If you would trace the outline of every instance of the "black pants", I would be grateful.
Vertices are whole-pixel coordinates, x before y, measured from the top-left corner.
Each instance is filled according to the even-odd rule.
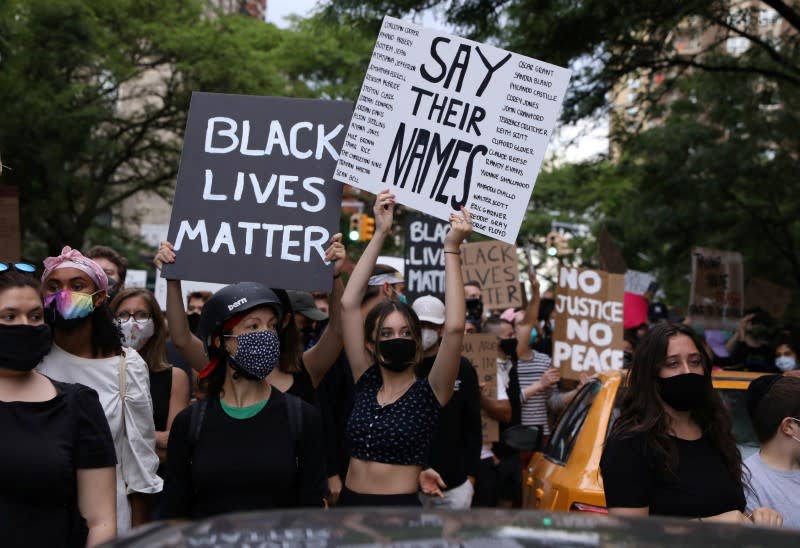
[[[473,507],[496,507],[500,500],[511,502],[513,507],[521,507],[522,483],[522,470],[519,453],[515,452],[499,459],[499,463],[495,464],[492,458],[483,459],[480,464],[479,474],[476,480],[475,493],[472,504]]]
[[[349,506],[352,507],[376,507],[380,506],[387,507],[405,506],[418,507],[422,505],[416,493],[410,494],[394,494],[386,495],[357,493],[343,486],[337,503],[337,507]]]

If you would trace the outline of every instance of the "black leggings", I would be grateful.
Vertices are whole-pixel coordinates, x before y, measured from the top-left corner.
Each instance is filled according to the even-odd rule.
[[[355,492],[343,486],[336,506],[365,507],[375,507],[379,506],[388,507],[408,506],[413,507],[420,507],[421,503],[416,493],[410,494],[390,494],[386,495],[374,494],[364,494]]]

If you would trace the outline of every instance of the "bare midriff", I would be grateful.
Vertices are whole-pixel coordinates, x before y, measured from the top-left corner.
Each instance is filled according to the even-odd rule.
[[[348,489],[357,493],[383,495],[416,493],[418,489],[418,480],[421,467],[416,465],[407,465],[389,464],[371,461],[367,461],[351,457],[345,484]]]

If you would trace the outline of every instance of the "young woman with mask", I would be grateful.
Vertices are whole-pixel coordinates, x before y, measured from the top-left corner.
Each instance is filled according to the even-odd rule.
[[[780,515],[768,508],[759,508],[746,515],[742,460],[732,432],[730,415],[711,383],[711,361],[695,331],[685,325],[660,322],[647,333],[636,348],[623,395],[620,413],[607,442],[600,464],[609,514],[623,516],[641,516],[654,515],[682,517],[704,521],[765,525],[780,525]]]
[[[155,450],[155,432],[147,366],[135,350],[122,346],[119,325],[111,312],[107,299],[108,280],[103,270],[93,261],[67,246],[59,256],[45,259],[41,286],[45,307],[45,318],[52,328],[54,345],[38,366],[39,371],[55,380],[80,383],[97,391],[112,433],[117,455],[117,533],[123,533],[133,526],[146,522],[149,517],[148,495],[161,491],[163,482],[156,474],[159,462]]]
[[[800,377],[800,369],[797,362],[797,354],[796,349],[798,345],[793,341],[786,338],[779,340],[775,347],[775,365],[778,370],[785,375],[790,376]]]
[[[285,392],[294,394],[311,403],[315,401],[315,390],[326,373],[336,360],[342,348],[341,317],[339,303],[344,287],[340,278],[345,259],[345,249],[341,241],[342,235],[338,233],[332,237],[330,245],[325,252],[325,259],[334,263],[333,274],[334,280],[328,324],[316,345],[303,352],[300,334],[292,317],[290,299],[284,290],[277,290],[286,313],[278,330],[281,346],[281,360],[271,373],[270,384]],[[166,313],[172,341],[182,356],[193,369],[201,373],[208,361],[203,342],[192,333],[185,313],[180,280],[167,280],[167,306]],[[154,261],[155,266],[160,269],[163,263],[173,263],[177,257],[170,242],[162,241]]]
[[[163,463],[165,462],[169,430],[176,414],[189,405],[189,379],[184,371],[169,364],[166,357],[166,347],[167,329],[165,320],[160,308],[151,291],[144,288],[131,288],[123,290],[115,296],[111,303],[111,310],[119,323],[123,338],[123,344],[137,351],[147,364],[149,371],[150,393],[153,404],[153,413],[156,432],[156,449],[160,461],[159,476],[164,477]]]
[[[279,297],[271,290],[252,281],[227,286],[217,292],[204,306],[198,331],[210,358],[203,381],[207,386],[207,397],[179,413],[172,425],[168,446],[165,518],[202,518],[228,512],[304,506],[322,506],[326,480],[320,416],[314,407],[294,396],[283,393],[270,384],[267,378],[279,361],[281,349],[277,329],[284,317]]]
[[[0,516],[3,544],[10,546],[92,546],[113,538],[116,532],[114,467],[116,459],[112,438],[96,392],[85,386],[55,382],[33,370],[52,344],[50,328],[44,323],[44,310],[36,279],[14,269],[34,270],[31,265],[0,263],[0,427],[4,440],[0,447]]]
[[[372,271],[384,242],[391,229],[396,198],[387,190],[378,194],[374,209],[376,225],[373,237],[356,265],[342,299],[345,350],[356,383],[354,407],[348,422],[347,433],[352,456],[338,505],[421,505],[417,495],[418,480],[438,424],[440,409],[450,400],[459,368],[465,318],[465,301],[459,247],[472,230],[471,217],[466,210],[451,215],[449,231],[444,241],[446,314],[440,349],[427,378],[417,379],[413,369],[422,359],[420,321],[410,307],[398,301],[388,301],[375,306],[364,319],[361,313],[361,304]]]

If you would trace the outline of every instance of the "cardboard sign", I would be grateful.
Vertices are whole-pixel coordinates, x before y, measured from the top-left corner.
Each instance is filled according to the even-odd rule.
[[[624,283],[624,290],[626,293],[630,293],[641,296],[645,295],[652,284],[656,283],[656,278],[651,274],[633,270],[628,270],[625,272]]]
[[[0,187],[0,261],[15,262],[21,260],[21,235],[19,209],[19,194],[16,187]]]
[[[448,223],[420,213],[409,213],[406,218],[405,229],[405,271],[406,285],[404,292],[412,302],[419,296],[432,295],[444,302],[445,282],[445,271],[444,240],[449,228]]]
[[[736,329],[743,312],[743,266],[741,253],[694,247],[692,251],[692,282],[690,295],[689,310],[693,323],[705,328],[720,329]]]
[[[622,274],[627,271],[626,263],[622,254],[619,248],[605,227],[603,227],[600,232],[598,239],[598,249],[601,269],[609,273]]]
[[[759,277],[752,277],[749,282],[745,294],[745,308],[760,307],[776,320],[783,320],[787,308],[792,299],[792,290]]]
[[[462,346],[462,353],[475,367],[479,382],[485,385],[483,390],[489,399],[497,399],[497,338],[495,334],[472,333],[464,335]],[[483,441],[488,444],[499,440],[499,431],[497,421],[487,416],[485,411],[481,410]]]
[[[331,290],[332,266],[324,262],[324,252],[332,235],[338,233],[342,186],[331,179],[350,114],[350,103],[346,102],[202,93],[194,93],[191,101],[169,231],[169,240],[174,244],[177,257],[175,263],[163,266],[162,276],[170,278],[226,283],[248,280],[260,282],[270,287],[307,290]]]
[[[336,179],[376,194],[389,186],[401,203],[445,221],[464,204],[472,212],[475,231],[509,243],[515,243],[549,141],[561,107],[571,71],[484,44],[446,34],[387,16],[383,22],[335,173]]]
[[[487,241],[462,244],[461,251],[462,275],[464,282],[472,280],[478,281],[481,285],[481,293],[483,304],[485,310],[503,309],[510,307],[522,307],[521,287],[518,272],[519,268],[515,246],[494,241]]]
[[[571,268],[562,266],[559,271],[558,292],[556,297],[553,366],[561,368],[562,378],[577,379],[582,372],[590,373],[614,370],[621,370],[623,366],[623,319],[624,276],[594,270]]]

